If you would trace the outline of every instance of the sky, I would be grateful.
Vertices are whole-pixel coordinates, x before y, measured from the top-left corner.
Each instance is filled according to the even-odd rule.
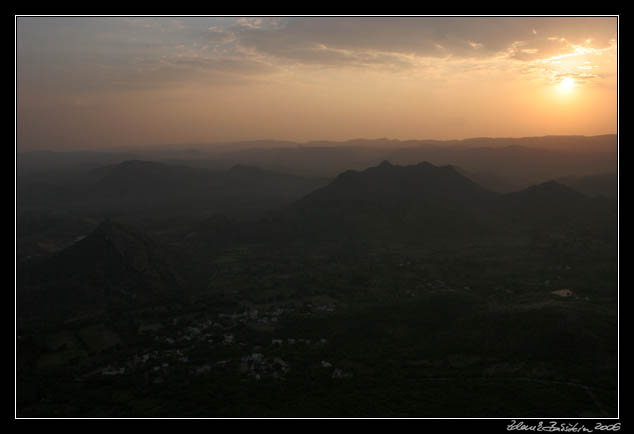
[[[17,150],[88,150],[165,145],[185,145],[268,139],[300,141],[367,138],[414,139],[457,139],[473,137],[516,137],[575,134],[590,135],[617,133],[617,17],[119,17],[46,17],[16,16],[16,106]]]

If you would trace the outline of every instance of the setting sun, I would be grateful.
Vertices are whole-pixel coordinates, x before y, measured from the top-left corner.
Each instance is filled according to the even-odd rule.
[[[558,86],[559,90],[566,93],[572,91],[575,86],[575,81],[573,78],[567,77],[562,80]]]

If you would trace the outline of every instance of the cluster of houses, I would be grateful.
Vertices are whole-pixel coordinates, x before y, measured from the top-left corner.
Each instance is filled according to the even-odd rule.
[[[228,332],[236,327],[250,323],[267,324],[276,324],[282,316],[288,313],[294,312],[294,308],[282,308],[278,307],[274,309],[266,312],[261,312],[256,309],[247,310],[237,313],[226,314],[222,313],[218,314],[218,320],[214,321],[207,319],[201,320],[186,328],[175,337],[155,337],[156,340],[161,340],[171,345],[178,342],[185,343],[192,343],[198,341],[205,341],[210,344],[217,343],[231,344],[235,343],[235,339],[234,335]],[[313,305],[309,303],[306,306],[310,312],[334,312],[337,308],[336,304]],[[274,340],[274,344],[283,344],[278,340]],[[218,334],[213,332],[221,332],[219,340],[217,339]],[[289,339],[288,343],[293,344],[294,339]],[[296,340],[300,343],[304,341],[301,339]]]
[[[228,364],[233,360],[230,359],[226,359],[228,360],[224,360],[216,361],[213,365],[207,364],[200,366],[194,368],[193,372],[198,375],[206,374],[212,370],[212,368],[218,368],[222,369],[226,368]]]
[[[127,368],[123,367],[117,369],[110,366],[101,371],[102,376],[103,375],[111,376],[116,375],[120,375],[125,373]]]
[[[314,309],[312,310],[319,312],[333,312],[335,311],[337,307],[336,304],[332,303],[334,304],[330,304],[314,306]]]
[[[240,369],[240,373],[245,373],[252,377],[256,380],[260,380],[263,376],[269,376],[275,378],[282,378],[289,370],[289,364],[279,357],[271,358],[265,358],[262,353],[253,353],[241,358]]]
[[[332,378],[337,379],[350,378],[353,376],[352,374],[348,372],[344,372],[342,369],[338,368],[336,368],[333,372],[331,376]]]
[[[231,327],[241,323],[243,324],[253,322],[264,324],[277,323],[282,315],[295,311],[291,308],[282,308],[278,307],[270,311],[261,313],[256,309],[246,310],[240,313],[224,314],[219,314],[219,320],[223,322],[226,326]]]
[[[332,371],[331,378],[336,379],[350,378],[353,377],[353,373],[346,372],[340,368],[334,368],[333,370],[333,364],[327,361],[323,360],[320,362],[322,368],[331,369],[332,369]]]
[[[569,289],[563,289],[559,290],[556,290],[551,292],[551,294],[556,295],[560,297],[567,298],[572,296],[575,294]]]
[[[216,320],[206,318],[183,323],[182,318],[176,318],[172,321],[173,325],[182,325],[181,329],[169,336],[165,336],[166,329],[154,324],[150,327],[141,327],[139,333],[155,332],[154,341],[170,345],[169,347],[136,354],[121,367],[109,366],[100,370],[102,375],[110,376],[121,375],[140,369],[148,372],[158,382],[162,382],[165,374],[176,365],[189,363],[189,358],[186,354],[187,349],[197,344],[230,346],[235,345],[246,346],[246,343],[238,342],[233,328],[255,322],[264,324],[277,322],[282,315],[294,311],[293,308],[277,308],[262,313],[255,309],[250,309],[237,313],[226,314],[220,313]],[[255,347],[254,352],[241,358],[239,362],[239,372],[247,374],[256,380],[266,377],[281,378],[289,371],[289,364],[279,357],[266,357],[259,351],[262,347]],[[327,339],[287,338],[272,338],[271,343],[272,347],[291,346],[318,346],[327,344]],[[200,366],[191,366],[190,370],[193,374],[202,375],[214,370],[236,365],[230,359],[213,362]],[[325,312],[333,312],[336,308],[336,304],[313,305],[309,303],[305,305],[310,311]],[[349,375],[338,369],[333,369],[332,378],[345,378]],[[332,368],[331,364],[322,361],[322,366]]]
[[[301,344],[309,345],[314,344],[323,345],[327,343],[327,339],[322,338],[313,342],[311,339],[295,338],[287,338],[286,340],[278,338],[274,338],[271,343],[272,345],[281,346],[286,344],[290,345]]]

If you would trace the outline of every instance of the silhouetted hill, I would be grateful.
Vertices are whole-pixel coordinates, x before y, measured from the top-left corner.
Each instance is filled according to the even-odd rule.
[[[426,162],[422,162],[416,165],[406,166],[400,166],[394,165],[387,161],[383,161],[380,165],[361,171],[348,171],[341,174],[330,184],[308,195],[298,202],[299,207],[312,202],[338,201],[379,203],[385,205],[391,204],[401,206],[406,203],[410,203],[418,205],[435,201],[448,202],[458,202],[471,201],[491,198],[494,194],[484,189],[459,173],[451,166],[438,167]]]
[[[603,196],[611,198],[618,198],[618,172],[610,172],[584,176],[570,176],[559,179],[560,182],[573,188],[589,196]]]
[[[514,223],[534,229],[557,231],[562,231],[581,229],[594,232],[601,231],[606,227],[613,226],[616,222],[615,218],[616,205],[612,200],[593,199],[567,186],[555,181],[549,181],[520,191],[502,195],[499,200],[497,212]]]
[[[88,233],[94,229],[96,222],[90,219],[82,218],[69,213],[61,212],[43,212],[29,211],[16,216],[16,233],[17,255],[18,262],[39,256],[48,255],[54,252],[61,250]]]
[[[81,305],[99,306],[103,307],[112,302],[120,302],[147,301],[158,295],[168,295],[179,292],[186,286],[184,281],[175,268],[165,248],[148,236],[132,227],[108,220],[103,222],[87,236],[52,256],[23,264],[18,275],[18,303],[28,309],[48,309],[49,305],[57,307],[62,311]]]
[[[449,166],[439,167],[426,162],[408,166],[398,166],[385,161],[377,166],[361,171],[347,171],[338,176],[333,182],[301,199],[290,207],[287,213],[288,218],[299,230],[316,238],[323,236],[334,237],[354,237],[372,239],[436,239],[446,236],[454,237],[482,230],[481,225],[492,226],[487,204],[495,199],[497,194],[484,189]]]
[[[517,192],[510,193],[503,196],[503,200],[510,205],[521,205],[527,208],[534,207],[550,207],[565,208],[569,206],[583,201],[587,198],[582,194],[556,181],[548,181]]]

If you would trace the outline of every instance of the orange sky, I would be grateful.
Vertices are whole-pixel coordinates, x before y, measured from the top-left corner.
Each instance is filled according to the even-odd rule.
[[[617,127],[617,18],[611,17],[259,17],[16,17],[17,121],[18,149],[105,149],[109,147],[200,143],[263,139],[306,141],[385,137],[397,139],[455,139],[480,136],[494,137],[616,133]]]

